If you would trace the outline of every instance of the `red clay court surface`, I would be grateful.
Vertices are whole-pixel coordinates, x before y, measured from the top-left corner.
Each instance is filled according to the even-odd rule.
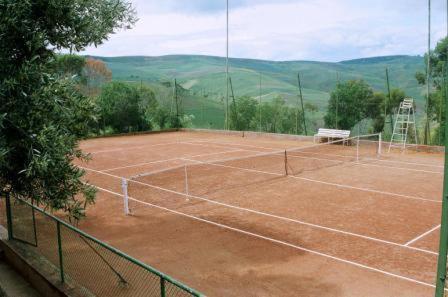
[[[384,148],[380,158],[362,159],[357,162],[340,162],[345,158],[335,146],[321,155],[306,152],[293,160],[311,167],[330,162],[335,164],[304,171],[292,176],[269,174],[275,168],[260,161],[256,170],[239,169],[234,166],[202,166],[198,161],[204,162],[253,155],[295,147],[313,145],[309,142],[265,135],[235,135],[211,132],[167,132],[167,133],[91,139],[81,142],[81,148],[92,155],[92,161],[77,164],[86,169],[86,180],[99,188],[96,204],[89,208],[86,219],[81,222],[80,228],[209,296],[379,296],[432,296],[434,291],[443,173],[443,154],[415,152],[389,153]],[[186,190],[183,167],[158,173],[129,186],[130,205],[134,215],[126,216],[124,212],[121,178],[176,167],[184,164],[199,164],[188,169],[188,190]]]

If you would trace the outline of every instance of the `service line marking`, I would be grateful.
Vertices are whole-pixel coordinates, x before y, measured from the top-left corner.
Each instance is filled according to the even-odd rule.
[[[266,174],[271,175],[284,176],[287,178],[291,178],[303,180],[315,183],[318,183],[337,187],[357,190],[393,196],[410,199],[416,200],[420,200],[435,203],[441,203],[441,201],[420,197],[394,193],[385,191],[376,190],[374,189],[357,187],[348,185],[329,182],[314,179],[303,177],[291,175],[286,175],[275,173],[258,170],[232,166],[213,163],[214,162],[206,162],[184,158],[180,158],[187,161],[200,163],[210,165],[230,168],[252,172]]]
[[[201,218],[178,211],[157,205],[147,202],[141,201],[137,199],[132,197],[128,197],[129,199],[141,204],[152,207],[189,218],[195,220],[240,233],[261,239],[292,248],[298,250],[304,251],[312,254],[320,256],[368,270],[373,271],[378,273],[425,286],[435,288],[434,284],[424,282],[413,278],[407,277],[369,266],[356,262],[348,260],[333,256],[328,254],[313,250],[297,245],[258,234],[226,225]],[[123,195],[100,187],[96,187],[101,190],[120,197]]]
[[[299,220],[281,216],[263,212],[217,201],[198,196],[176,191],[145,183],[130,179],[126,179],[130,182],[133,182],[145,186],[170,193],[178,195],[183,197],[192,198],[214,204],[238,210],[252,213],[264,216],[282,220],[303,225],[311,227],[328,231],[365,239],[395,246],[422,252],[430,254],[437,255],[437,253],[419,248],[415,248],[410,246],[406,246],[399,243],[389,241],[351,232],[333,228],[315,224]],[[118,179],[122,179],[123,177],[95,170],[89,169],[85,170],[89,170],[113,177]]]

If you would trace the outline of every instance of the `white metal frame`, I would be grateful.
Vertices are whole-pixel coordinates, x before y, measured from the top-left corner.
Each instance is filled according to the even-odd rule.
[[[397,147],[403,150],[407,149],[406,148],[408,137],[409,127],[412,123],[414,130],[414,135],[416,142],[418,142],[416,129],[415,112],[414,107],[414,103],[412,98],[405,98],[400,104],[399,108],[396,115],[392,136],[389,145],[388,153],[392,147]],[[412,119],[410,118],[412,113]]]

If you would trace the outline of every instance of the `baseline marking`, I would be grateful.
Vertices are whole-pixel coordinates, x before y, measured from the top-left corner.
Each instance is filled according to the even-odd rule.
[[[167,208],[147,202],[141,201],[130,196],[129,199],[147,206],[150,206],[156,208],[192,219],[213,225],[247,235],[251,236],[295,249],[307,252],[313,254],[328,258],[336,261],[348,264],[365,269],[396,278],[407,281],[417,284],[429,287],[435,288],[435,285],[421,281],[408,277],[403,276],[372,267],[363,264],[329,255],[321,252],[316,251],[296,245],[290,243],[254,233],[219,223],[211,221],[191,215],[178,211]],[[121,194],[102,188],[96,187],[101,190],[117,196],[122,196]]]
[[[236,145],[249,147],[258,148],[264,149],[279,150],[279,148],[267,147],[258,146],[254,145],[240,144],[229,142],[230,143],[214,141],[209,141],[206,139],[203,140],[191,141],[192,142],[203,142],[221,145],[227,146],[228,145],[232,145],[236,146]],[[413,162],[400,161],[396,160],[397,161],[391,160],[377,159],[371,158],[371,160],[376,160],[380,162],[399,163],[404,164],[421,166],[430,167],[434,167],[443,168],[443,165],[438,165],[425,163]],[[350,157],[348,156],[340,155],[336,154],[325,154],[325,155],[329,156]],[[318,154],[320,153],[306,152],[304,153],[313,154]],[[297,147],[298,150],[301,147]],[[306,147],[308,146],[303,146]]]
[[[366,166],[378,167],[391,168],[399,170],[413,171],[417,172],[421,172],[433,174],[437,174],[441,175],[443,172],[420,169],[402,167],[382,165],[370,163],[365,163],[357,162],[359,163],[354,163],[355,165]],[[340,160],[336,160],[324,158],[313,157],[309,157],[293,155],[289,155],[288,157],[295,158],[312,159],[333,162],[337,162],[344,163],[347,161]],[[309,152],[304,152],[298,151],[297,153],[318,155],[322,156],[335,157],[349,158],[353,158],[353,156],[349,156],[336,154],[325,154]],[[424,165],[420,163],[411,163],[396,161],[388,161],[379,159],[371,158],[365,158],[363,159],[369,161],[386,162],[401,163],[417,165],[426,166],[433,166],[431,165]],[[253,150],[242,149],[242,150],[250,152],[265,153],[265,151],[261,151]],[[214,143],[225,147],[225,143],[213,142],[209,143]],[[243,146],[257,147],[258,146],[246,145],[241,145]],[[265,147],[259,147],[257,148],[268,149],[270,148]],[[239,145],[241,144],[235,144],[229,143],[229,145]],[[297,147],[297,150],[300,150],[300,147]],[[205,140],[200,142],[206,142]],[[305,145],[304,148],[308,148]],[[212,147],[217,147],[215,146],[209,146]],[[190,144],[194,143],[188,142]],[[271,148],[273,150],[276,148]]]
[[[170,161],[181,160],[180,156],[175,158],[172,158],[168,159],[153,161],[144,162],[131,165],[124,166],[106,169],[105,169],[100,170],[106,172],[121,169],[136,167],[144,165],[160,163],[166,162]],[[241,150],[237,150],[225,151],[212,153],[206,154],[202,154],[190,156],[187,156],[190,158],[207,156],[219,154],[224,154],[234,152],[243,151],[245,150]]]
[[[113,149],[94,151],[89,153],[91,154],[106,153],[110,152],[123,151],[136,149],[148,147],[159,146],[169,145],[178,144],[188,144],[195,145],[189,142],[200,141],[202,140],[197,140],[193,138],[189,138],[193,140],[189,140],[187,137],[186,139],[182,139],[182,141],[170,142],[159,143],[153,144],[144,144],[136,146],[130,146]],[[206,140],[205,138],[204,141]]]
[[[368,240],[379,242],[385,244],[393,245],[398,247],[405,248],[422,252],[430,254],[437,255],[437,253],[430,251],[422,249],[409,246],[405,246],[398,243],[376,238],[351,232],[328,227],[315,224],[290,218],[276,215],[255,210],[237,206],[213,200],[202,197],[167,189],[157,186],[133,180],[127,180],[130,182],[132,182],[146,186],[163,191],[174,194],[208,202],[214,204],[230,208],[248,212],[264,216],[299,224],[324,230],[351,236],[356,237],[362,238]],[[122,177],[103,172],[97,171],[98,173],[108,175],[117,179],[121,179]]]

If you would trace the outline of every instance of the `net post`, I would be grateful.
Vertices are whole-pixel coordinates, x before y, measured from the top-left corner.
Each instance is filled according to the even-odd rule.
[[[380,131],[379,135],[378,146],[378,155],[379,157],[382,153],[382,134]]]
[[[287,163],[287,152],[285,148],[284,155],[284,161],[285,173],[286,177],[288,175],[288,171],[287,166],[288,168]]]
[[[129,215],[130,214],[129,207],[128,190],[128,184],[127,179],[123,177],[122,180],[122,187],[123,195],[124,211],[125,215]]]
[[[188,202],[189,198],[189,193],[188,176],[187,166],[185,163],[184,168],[185,184],[185,189],[186,199]]]
[[[356,152],[356,162],[359,162],[359,142],[360,138],[359,137],[359,133],[357,137]]]

